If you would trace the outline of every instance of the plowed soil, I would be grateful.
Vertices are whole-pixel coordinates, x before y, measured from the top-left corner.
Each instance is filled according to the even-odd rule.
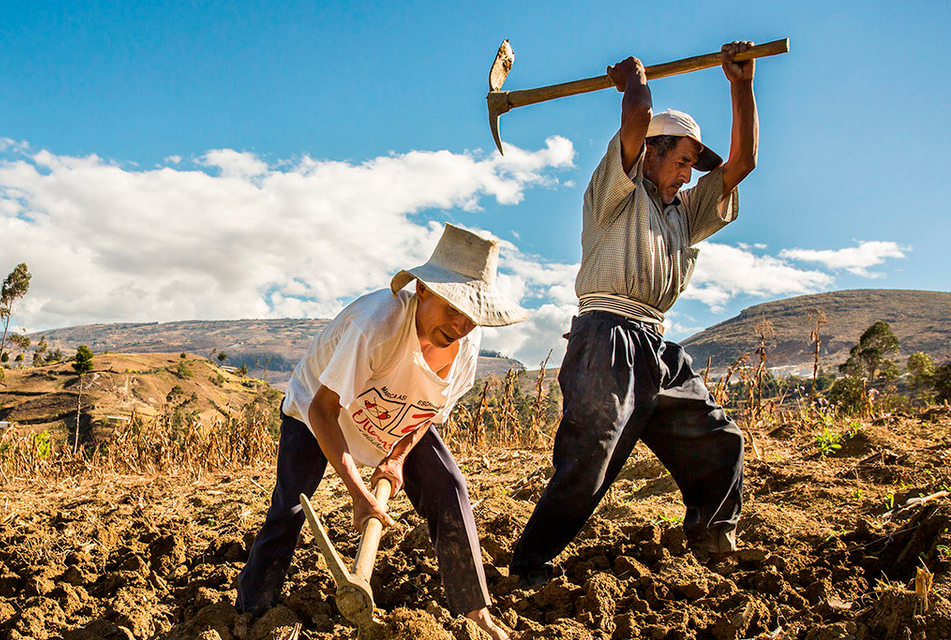
[[[951,498],[941,493],[951,488],[951,411],[938,408],[913,416],[891,416],[850,424],[840,449],[821,456],[816,438],[819,427],[804,421],[753,433],[757,450],[748,444],[745,503],[738,554],[724,558],[699,558],[689,551],[678,523],[683,513],[675,483],[647,449],[639,447],[595,516],[558,561],[561,575],[544,587],[523,591],[506,572],[512,547],[550,473],[548,451],[501,450],[457,457],[469,480],[496,617],[518,638],[785,639],[951,639]],[[258,619],[235,612],[233,583],[266,510],[274,468],[263,468],[207,477],[113,477],[47,484],[9,477],[0,491],[0,638],[41,640],[146,639],[256,640],[286,638],[357,638],[357,630],[335,609],[335,587],[310,533],[305,529],[286,585],[284,602]],[[457,639],[485,637],[466,620],[450,618],[423,523],[401,494],[390,506],[400,526],[384,534],[372,583],[386,638]],[[329,474],[312,500],[340,554],[351,558],[357,541],[350,527],[349,501],[340,483]]]

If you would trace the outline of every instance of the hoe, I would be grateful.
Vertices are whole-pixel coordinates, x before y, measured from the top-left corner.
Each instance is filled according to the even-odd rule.
[[[374,600],[369,582],[373,569],[383,529],[383,523],[375,517],[367,520],[356,553],[352,572],[348,570],[335,550],[324,528],[317,517],[307,497],[301,493],[300,501],[307,520],[311,526],[320,549],[337,586],[335,599],[338,610],[352,623],[357,627],[361,640],[372,640],[380,636],[384,625],[374,616]],[[377,483],[374,494],[377,501],[384,509],[391,494],[392,486],[388,479],[382,478]]]

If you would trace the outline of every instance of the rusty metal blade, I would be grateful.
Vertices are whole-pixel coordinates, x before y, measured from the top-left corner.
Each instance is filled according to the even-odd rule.
[[[508,92],[490,91],[486,98],[487,102],[489,122],[493,137],[500,154],[504,155],[500,136],[499,125],[500,116],[510,110],[511,106],[508,101]]]
[[[335,550],[325,530],[316,515],[306,495],[300,493],[300,502],[306,518],[313,531],[319,547],[327,563],[329,569],[338,587],[354,582],[350,573]]]

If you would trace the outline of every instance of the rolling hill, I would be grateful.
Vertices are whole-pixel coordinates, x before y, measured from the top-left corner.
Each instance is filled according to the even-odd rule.
[[[226,354],[225,365],[239,368],[246,366],[250,376],[267,380],[274,387],[282,389],[313,338],[329,324],[329,319],[251,319],[222,321],[183,321],[160,323],[126,323],[85,325],[38,332],[30,335],[34,347],[44,336],[52,349],[60,348],[66,356],[71,356],[80,344],[85,344],[95,353],[111,352],[130,353],[190,353],[214,360],[222,353]],[[502,357],[479,357],[479,375],[503,374],[513,366],[522,366],[517,361]]]
[[[878,320],[887,321],[900,341],[900,361],[917,350],[927,353],[938,363],[951,359],[951,292],[865,289],[832,292],[801,296],[762,304],[747,308],[738,315],[690,337],[682,342],[694,359],[695,367],[704,368],[709,357],[713,370],[719,370],[728,366],[744,353],[753,354],[759,343],[755,329],[758,322],[768,319],[776,334],[767,342],[768,366],[785,367],[789,373],[812,371],[813,348],[810,342],[810,333],[815,327],[815,310],[822,311],[827,321],[819,330],[821,340],[820,361],[821,366],[833,366],[845,361],[864,330]]]
[[[939,363],[951,359],[951,292],[863,289],[801,296],[748,307],[737,316],[713,326],[683,341],[699,369],[705,367],[709,357],[714,370],[722,370],[744,353],[753,353],[759,343],[755,331],[756,322],[769,319],[776,333],[768,342],[768,366],[782,368],[788,373],[811,371],[813,353],[809,337],[814,325],[814,310],[823,311],[828,323],[820,327],[822,366],[830,367],[843,362],[863,331],[877,320],[887,320],[900,340],[901,356],[923,350]],[[327,319],[256,319],[250,320],[99,324],[58,329],[31,334],[34,346],[44,335],[52,348],[60,348],[69,357],[80,343],[88,345],[94,352],[151,353],[185,352],[213,359],[222,352],[228,355],[225,364],[235,367],[247,366],[250,376],[264,379],[281,390],[312,339],[329,323]],[[502,357],[480,357],[479,375],[502,375],[518,361]]]

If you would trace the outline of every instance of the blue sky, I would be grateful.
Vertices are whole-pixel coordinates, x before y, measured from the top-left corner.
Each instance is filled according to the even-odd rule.
[[[26,261],[34,274],[33,287],[14,317],[16,326],[32,330],[92,322],[330,315],[355,296],[386,284],[388,273],[424,260],[445,220],[490,233],[505,242],[503,286],[537,312],[525,326],[488,332],[484,346],[509,352],[531,364],[555,347],[571,314],[573,275],[580,257],[580,204],[588,178],[618,124],[620,95],[612,90],[517,109],[501,117],[507,156],[498,159],[486,121],[487,72],[501,39],[509,37],[517,58],[505,88],[520,89],[592,76],[630,54],[650,65],[717,50],[726,40],[791,38],[791,53],[759,61],[755,84],[761,123],[760,167],[741,185],[741,217],[703,245],[695,279],[669,317],[671,337],[683,338],[759,302],[811,292],[864,287],[951,290],[951,271],[941,265],[951,228],[946,206],[935,192],[948,182],[950,45],[942,33],[951,17],[947,3],[783,3],[626,2],[586,3],[298,2],[156,3],[6,1],[0,47],[0,272]],[[655,111],[678,107],[698,119],[707,144],[727,156],[729,143],[729,87],[719,68],[652,82]]]

